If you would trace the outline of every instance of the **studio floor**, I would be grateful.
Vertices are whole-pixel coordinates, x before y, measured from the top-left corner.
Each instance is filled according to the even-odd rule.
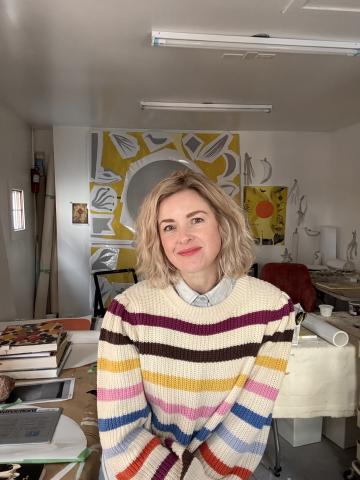
[[[343,472],[351,468],[351,463],[356,457],[356,447],[350,448],[344,450],[323,436],[321,442],[298,447],[293,447],[280,436],[281,456],[281,462],[282,470],[279,477],[275,477],[269,469],[269,465],[273,465],[273,439],[270,431],[269,442],[264,456],[262,462],[256,470],[252,478],[254,480],[281,480],[336,480],[343,479]]]

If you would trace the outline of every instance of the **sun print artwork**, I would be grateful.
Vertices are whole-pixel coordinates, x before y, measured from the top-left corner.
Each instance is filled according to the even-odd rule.
[[[287,187],[281,186],[244,186],[244,208],[247,212],[250,226],[256,243],[262,245],[284,245],[285,236],[286,214],[287,192]]]

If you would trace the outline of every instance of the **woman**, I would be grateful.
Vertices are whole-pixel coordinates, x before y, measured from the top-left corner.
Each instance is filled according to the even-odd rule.
[[[98,375],[98,408],[100,436],[103,449],[103,463],[108,478],[125,479],[248,479],[259,463],[265,448],[271,421],[271,413],[285,370],[290,350],[294,321],[292,304],[286,294],[269,284],[246,275],[253,261],[252,242],[244,217],[237,204],[206,177],[190,171],[180,171],[160,182],[149,194],[142,205],[137,222],[138,271],[146,280],[133,286],[114,299],[104,319],[99,344]]]

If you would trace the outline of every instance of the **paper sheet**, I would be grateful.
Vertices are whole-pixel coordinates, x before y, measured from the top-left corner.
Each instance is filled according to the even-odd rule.
[[[86,365],[93,363],[97,361],[97,347],[98,347],[97,343],[92,343],[88,344],[84,343],[77,344],[73,344],[71,352],[65,364],[64,369],[78,367]]]

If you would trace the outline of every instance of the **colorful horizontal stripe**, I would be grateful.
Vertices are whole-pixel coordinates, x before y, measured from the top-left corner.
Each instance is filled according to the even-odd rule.
[[[129,387],[117,388],[97,388],[97,399],[104,401],[109,401],[124,400],[135,397],[144,391],[142,382],[136,384]]]
[[[99,357],[97,364],[98,369],[109,372],[114,373],[118,373],[125,372],[139,368],[140,368],[140,362],[139,358],[134,358],[126,360],[121,361],[109,360],[105,358]]]
[[[147,396],[147,400],[154,406],[160,407],[162,411],[173,415],[175,414],[179,414],[191,420],[195,421],[201,418],[208,418],[213,415],[214,412],[220,408],[214,407],[205,407],[192,408],[188,406],[180,404],[174,404],[168,403],[157,397],[148,393]]]
[[[216,433],[231,449],[240,454],[249,453],[256,455],[262,455],[266,447],[266,443],[257,442],[249,443],[242,440],[238,437],[233,434],[221,423],[219,427],[216,431]]]
[[[110,448],[103,448],[102,452],[106,459],[107,458],[111,458],[115,456],[123,453],[127,451],[136,439],[140,436],[142,432],[142,428],[138,428],[133,430],[123,439],[123,440],[112,447]]]
[[[167,434],[171,433],[175,438],[176,441],[182,445],[187,446],[193,439],[197,439],[203,441],[213,432],[205,427],[204,427],[190,434],[183,432],[179,426],[173,423],[162,423],[154,413],[152,415],[152,423],[155,428],[159,431]]]
[[[208,443],[203,443],[199,449],[203,458],[214,471],[219,474],[223,476],[228,475],[233,475],[237,476],[240,480],[248,480],[253,472],[243,467],[237,466],[231,467],[227,465],[218,458],[216,456],[210,449],[207,444]]]
[[[116,429],[134,422],[142,418],[146,418],[150,413],[150,409],[148,405],[143,409],[120,416],[107,418],[99,418],[98,422],[99,432],[105,432]]]
[[[176,462],[177,460],[177,456],[173,453],[169,453],[168,455],[159,466],[154,475],[153,478],[157,480],[163,480],[167,477],[166,476]]]
[[[277,370],[283,372],[287,371],[286,370],[287,364],[287,360],[285,360],[280,358],[276,358],[268,356],[258,356],[256,359],[255,364],[266,368]]]
[[[227,378],[210,380],[206,379],[194,379],[169,375],[143,370],[142,373],[143,380],[154,384],[169,388],[194,392],[209,391],[218,391],[218,392],[230,390],[237,385],[239,386],[244,384],[247,378],[244,374],[237,377],[233,377]]]
[[[120,472],[116,475],[117,480],[128,480],[132,478],[136,475],[152,452],[156,447],[160,445],[160,441],[158,438],[154,437],[145,447],[144,449],[136,459],[124,470]]]
[[[255,381],[250,379],[251,380],[248,380],[244,386],[244,388],[248,391],[255,393],[263,397],[274,401],[277,397],[278,393],[278,390],[263,383]]]
[[[272,321],[276,321],[288,315],[292,310],[292,304],[289,302],[277,310],[262,310],[248,314],[232,317],[216,323],[199,325],[174,318],[148,314],[144,312],[140,313],[136,313],[128,312],[124,306],[114,298],[109,308],[109,312],[122,318],[122,320],[133,326],[137,326],[142,325],[150,327],[163,328],[199,336],[205,336],[214,335],[238,329],[245,326],[267,324]]]
[[[244,406],[239,404],[240,403],[235,403],[231,409],[231,412],[239,418],[255,428],[260,429],[267,425],[267,426],[271,425],[272,417],[270,413],[267,417],[258,414]]]

